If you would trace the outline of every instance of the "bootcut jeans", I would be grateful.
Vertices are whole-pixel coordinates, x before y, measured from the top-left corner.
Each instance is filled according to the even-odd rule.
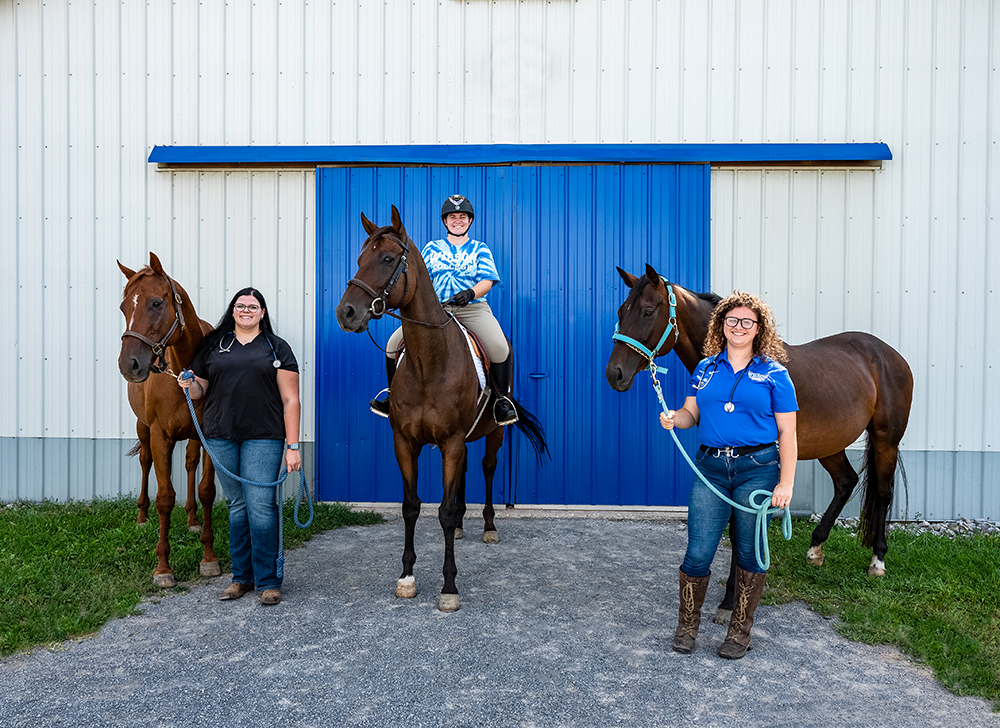
[[[277,560],[279,553],[278,522],[279,512],[276,501],[276,486],[262,487],[242,483],[217,470],[229,506],[229,527],[233,582],[254,586],[257,591],[281,588],[281,581],[277,575]],[[251,481],[269,483],[278,479],[284,451],[284,443],[280,440],[248,440],[240,442],[222,439],[209,439],[208,443],[216,465],[220,464],[233,473]]]

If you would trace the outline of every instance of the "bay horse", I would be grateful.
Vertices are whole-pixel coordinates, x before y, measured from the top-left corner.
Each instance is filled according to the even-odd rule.
[[[799,410],[797,417],[798,460],[817,459],[833,480],[834,497],[813,533],[807,560],[820,567],[825,559],[822,548],[833,525],[860,480],[844,450],[867,431],[864,461],[864,494],[859,535],[861,543],[874,551],[868,571],[869,576],[885,576],[886,522],[893,497],[899,445],[907,425],[912,398],[913,380],[909,365],[897,351],[873,335],[860,332],[845,332],[799,345],[786,345],[788,356],[786,366],[795,387]],[[644,344],[659,357],[673,350],[690,373],[701,359],[711,314],[721,299],[713,293],[694,293],[664,279],[648,263],[645,274],[638,278],[617,267],[618,273],[631,290],[618,310],[619,332]],[[615,341],[605,372],[610,386],[621,393],[631,387],[636,373],[648,367],[649,361],[622,341]],[[732,607],[736,562],[734,553],[725,597],[717,621]],[[675,307],[670,304],[671,294],[676,300]],[[905,473],[899,464],[905,484]]]
[[[391,226],[379,227],[361,214],[362,225],[368,234],[357,261],[358,268],[336,309],[338,323],[345,332],[366,331],[370,320],[396,308],[404,333],[405,348],[392,381],[389,418],[397,463],[403,479],[402,513],[405,525],[405,543],[402,557],[403,571],[397,583],[396,597],[407,598],[416,596],[414,532],[421,505],[417,491],[418,456],[425,444],[439,447],[443,463],[443,495],[438,514],[445,540],[444,581],[437,608],[442,611],[456,611],[461,605],[455,582],[457,571],[454,554],[454,540],[461,537],[465,509],[466,443],[485,438],[485,454],[481,465],[486,483],[483,542],[498,543],[492,500],[492,483],[505,430],[492,417],[495,392],[484,402],[480,401],[479,380],[463,328],[440,304],[422,256],[405,230],[396,206],[392,205]],[[537,419],[511,398],[519,418],[516,425],[532,445],[540,463],[547,450],[544,432]]]
[[[128,400],[137,418],[138,451],[142,473],[141,489],[138,501],[138,525],[146,524],[150,500],[148,492],[150,467],[155,468],[157,483],[156,507],[160,527],[156,551],[158,562],[153,578],[158,587],[169,588],[177,584],[169,564],[170,546],[168,536],[175,495],[171,479],[172,454],[176,442],[186,440],[187,501],[185,505],[190,530],[199,530],[195,497],[195,481],[201,446],[182,391],[176,384],[175,376],[189,365],[199,343],[212,326],[198,318],[192,301],[182,286],[167,275],[156,255],[150,252],[148,265],[136,272],[116,261],[127,281],[120,307],[126,322],[118,364],[121,374],[128,383]],[[220,576],[221,572],[213,547],[212,509],[216,495],[214,466],[205,452],[201,482],[197,485],[204,524],[200,529],[203,554],[199,569],[202,576]],[[203,400],[196,400],[194,404],[199,420],[202,416]]]

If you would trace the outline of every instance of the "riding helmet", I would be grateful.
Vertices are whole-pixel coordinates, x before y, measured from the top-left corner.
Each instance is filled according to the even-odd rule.
[[[442,206],[441,213],[441,218],[443,222],[449,213],[464,213],[468,214],[471,223],[475,216],[473,207],[470,201],[465,197],[461,195],[451,195],[445,201]]]

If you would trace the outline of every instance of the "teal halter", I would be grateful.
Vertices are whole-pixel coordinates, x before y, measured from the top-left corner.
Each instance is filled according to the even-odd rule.
[[[656,346],[651,350],[641,342],[633,338],[620,333],[619,324],[616,323],[613,340],[621,342],[647,359],[647,367],[651,372],[667,373],[667,368],[655,366],[654,359],[660,355],[660,350],[669,336],[673,332],[675,345],[679,337],[676,316],[676,298],[671,285],[667,283],[667,288],[669,307],[669,318],[667,327]]]

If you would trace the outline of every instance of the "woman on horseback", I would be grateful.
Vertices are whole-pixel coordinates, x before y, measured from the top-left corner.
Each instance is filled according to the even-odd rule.
[[[472,205],[465,196],[451,195],[442,204],[441,217],[447,231],[447,238],[430,241],[421,252],[434,288],[446,311],[456,317],[462,324],[480,337],[490,358],[490,376],[499,394],[493,409],[495,420],[500,426],[517,422],[517,413],[509,398],[511,375],[510,349],[506,337],[485,298],[495,283],[500,281],[492,253],[485,243],[469,237],[468,232],[475,215]],[[396,359],[402,340],[402,327],[391,336],[386,347],[387,354],[386,367],[388,383],[390,387],[396,367]],[[389,396],[381,400],[377,397],[370,402],[371,411],[383,417],[389,417]]]

